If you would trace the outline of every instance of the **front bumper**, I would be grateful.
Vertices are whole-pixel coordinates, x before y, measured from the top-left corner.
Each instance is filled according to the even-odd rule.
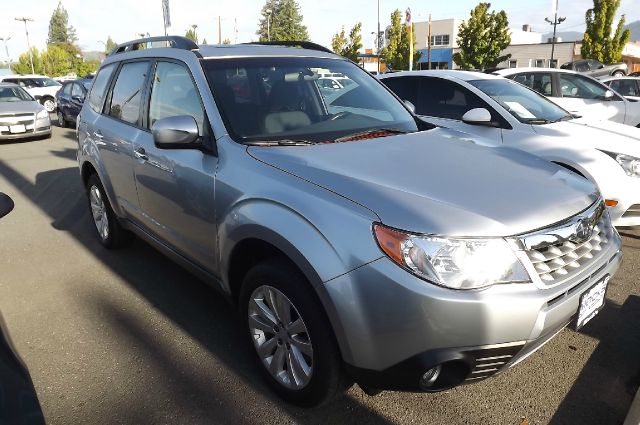
[[[12,140],[33,137],[47,136],[51,134],[51,126],[50,118],[37,118],[23,121],[26,131],[19,133],[11,133],[8,126],[12,123],[4,123],[0,122],[0,140]]]
[[[533,284],[496,285],[485,290],[471,291],[457,291],[439,287],[412,276],[386,258],[379,259],[346,275],[326,283],[325,287],[340,324],[336,333],[348,371],[363,388],[409,391],[439,391],[462,384],[475,382],[491,376],[518,363],[543,345],[572,321],[577,312],[581,294],[606,275],[614,275],[622,261],[621,242],[615,237],[599,261],[570,280],[552,288],[540,288]],[[428,388],[419,383],[424,372],[441,365],[440,380]]]

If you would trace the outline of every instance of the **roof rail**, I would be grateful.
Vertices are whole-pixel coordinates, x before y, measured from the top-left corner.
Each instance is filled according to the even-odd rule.
[[[109,56],[130,51],[138,50],[145,47],[148,43],[161,42],[166,41],[167,45],[162,47],[169,47],[187,50],[191,50],[198,49],[198,45],[186,37],[178,36],[159,36],[155,37],[150,37],[133,40],[125,43],[120,44],[110,52]]]
[[[255,45],[280,46],[299,47],[306,49],[321,51],[326,53],[330,53],[334,54],[333,51],[319,44],[307,41],[265,41],[263,42],[256,42],[244,43],[242,44]]]

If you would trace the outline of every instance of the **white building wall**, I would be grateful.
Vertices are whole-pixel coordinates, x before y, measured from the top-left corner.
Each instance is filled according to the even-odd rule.
[[[431,31],[432,36],[443,35],[449,35],[449,43],[446,45],[440,45],[436,46],[432,45],[432,48],[448,48],[457,47],[456,39],[458,34],[458,30],[459,26],[462,21],[458,19],[447,19],[443,20],[432,20]],[[415,44],[417,50],[427,48],[428,21],[423,22],[414,22],[415,27],[416,45]]]
[[[543,34],[537,32],[525,31],[517,29],[510,29],[511,41],[511,45],[530,44],[539,44],[543,42]]]

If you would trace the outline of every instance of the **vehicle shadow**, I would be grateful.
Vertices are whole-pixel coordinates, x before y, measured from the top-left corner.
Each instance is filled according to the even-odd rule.
[[[209,423],[250,423],[257,422],[241,414],[247,387],[275,409],[283,410],[298,423],[345,423],[388,424],[387,419],[370,409],[353,396],[346,394],[338,398],[328,406],[316,409],[302,409],[285,404],[274,395],[263,382],[250,345],[237,313],[217,292],[137,238],[130,247],[118,252],[104,249],[97,241],[77,168],[71,167],[38,173],[34,184],[0,159],[0,173],[24,195],[50,217],[54,229],[68,233],[148,301],[154,307],[205,348],[237,378],[232,383],[211,381],[204,383],[199,379],[200,371],[188,365],[182,367],[149,332],[150,327],[105,300],[87,294],[86,301],[107,312],[106,316],[108,323],[126,345],[134,342],[146,352],[146,359],[163,372],[176,388],[174,402],[188,411],[198,408]],[[128,410],[134,416],[121,418],[130,423],[136,419],[145,422],[144,410],[167,402],[163,395],[144,406],[135,406],[138,397],[131,394],[123,397],[122,404],[132,403]],[[68,159],[70,149],[66,149],[58,154]],[[153,395],[145,394],[145,400],[153,399]],[[118,415],[119,406],[112,415]]]
[[[598,340],[599,344],[580,373],[579,377],[561,403],[550,422],[551,425],[572,424],[622,424],[640,382],[640,328],[637,321],[640,316],[640,296],[630,295],[621,307],[609,301],[599,315],[598,320],[594,320],[579,331]]]

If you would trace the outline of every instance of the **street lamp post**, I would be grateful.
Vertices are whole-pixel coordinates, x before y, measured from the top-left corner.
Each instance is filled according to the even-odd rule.
[[[566,20],[566,17],[558,17],[558,5],[557,0],[554,3],[554,17],[553,21],[548,18],[544,20],[553,26],[552,50],[551,52],[550,67],[552,67],[554,60],[554,53],[556,38],[556,27],[560,24]]]
[[[265,12],[267,19],[267,36],[268,41],[271,41],[270,32],[270,18],[273,12],[272,9],[266,9]]]
[[[28,54],[29,56],[32,73],[32,74],[36,74],[35,73],[32,54],[30,47],[29,36],[28,32],[27,23],[29,21],[33,22],[35,20],[29,17],[16,17],[15,20],[18,21],[23,21],[25,26],[25,31],[27,40],[28,48]]]

